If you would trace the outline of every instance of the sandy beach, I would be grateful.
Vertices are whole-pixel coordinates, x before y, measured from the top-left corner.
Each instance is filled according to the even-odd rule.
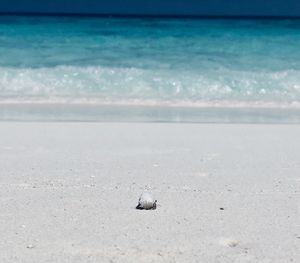
[[[177,124],[141,123],[52,123],[0,122],[0,208],[0,262],[146,262],[300,262],[300,125]],[[158,201],[158,209],[153,211],[140,211],[135,209],[139,196],[146,188]]]

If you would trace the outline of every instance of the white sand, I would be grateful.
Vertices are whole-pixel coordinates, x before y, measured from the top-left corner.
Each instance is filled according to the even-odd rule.
[[[0,122],[0,262],[39,262],[202,262],[264,262],[300,262],[300,125],[281,125],[162,124],[62,123],[16,123]],[[146,187],[158,200],[158,209],[153,211],[134,210],[139,196]]]

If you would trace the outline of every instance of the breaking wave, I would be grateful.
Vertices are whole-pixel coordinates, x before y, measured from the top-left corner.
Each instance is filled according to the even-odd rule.
[[[17,68],[8,68],[0,67],[0,102],[29,102],[68,103],[98,103],[149,104],[159,103],[196,106],[207,105],[226,106],[261,105],[274,105],[296,106],[300,100],[300,72],[296,70],[290,70],[270,72],[241,71],[226,69],[200,71],[182,70],[125,68],[119,67],[110,68],[101,66],[88,66],[84,67],[72,66],[56,66],[58,67],[30,68],[23,69]]]

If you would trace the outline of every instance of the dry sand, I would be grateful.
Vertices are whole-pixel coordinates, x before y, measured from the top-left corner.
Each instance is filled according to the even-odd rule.
[[[40,263],[45,262],[214,262],[273,262],[300,262],[300,125],[157,124],[145,123],[41,123],[0,122],[0,262]],[[147,188],[158,201],[159,207],[153,211],[140,211],[135,209],[139,195]]]

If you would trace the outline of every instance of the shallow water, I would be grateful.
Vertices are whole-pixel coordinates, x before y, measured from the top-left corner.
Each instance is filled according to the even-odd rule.
[[[0,105],[14,104],[67,105],[73,104],[88,105],[112,105],[175,107],[190,107],[198,109],[207,108],[243,108],[300,109],[300,20],[246,20],[146,19],[87,18],[77,17],[33,17],[1,16],[0,21]],[[1,118],[10,119],[10,111],[2,111]],[[78,115],[76,120],[86,120],[88,116]],[[64,110],[59,115],[63,119]],[[19,119],[26,118],[20,115]],[[43,114],[38,118],[43,119]]]

